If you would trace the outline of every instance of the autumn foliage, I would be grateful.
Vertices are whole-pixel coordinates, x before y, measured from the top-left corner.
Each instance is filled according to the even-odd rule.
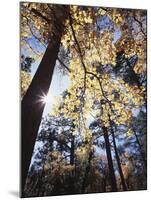
[[[68,76],[70,81],[65,91],[53,101],[53,105],[48,115],[41,118],[41,126],[37,134],[36,147],[33,156],[32,161],[26,181],[24,192],[24,196],[40,196],[83,193],[103,192],[114,191],[139,190],[146,189],[146,122],[146,72],[147,46],[146,42],[147,38],[146,27],[147,14],[145,10],[78,6],[63,6],[58,9],[57,5],[34,3],[21,3],[21,47],[22,55],[21,82],[21,92],[23,101],[31,81],[36,77],[31,77],[32,66],[34,62],[39,62],[45,55],[45,49],[51,45],[55,45],[55,38],[61,37],[59,50],[56,54],[56,64],[54,67],[59,69],[62,76]],[[62,22],[62,12],[65,16]]]

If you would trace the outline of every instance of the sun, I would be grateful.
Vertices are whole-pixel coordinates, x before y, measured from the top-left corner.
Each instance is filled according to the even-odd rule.
[[[44,96],[43,96],[41,100],[43,104],[44,103],[47,103],[48,99],[48,96],[46,95]]]
[[[39,100],[37,100],[43,104],[46,104],[48,101],[48,95],[47,95],[43,93],[40,97],[39,95]]]
[[[55,98],[53,97],[55,97],[53,92],[50,90],[49,89],[48,93],[41,92],[41,95],[38,96],[37,102],[40,103],[40,104],[45,106],[44,111],[45,109],[45,113],[49,113],[51,108],[52,108]]]

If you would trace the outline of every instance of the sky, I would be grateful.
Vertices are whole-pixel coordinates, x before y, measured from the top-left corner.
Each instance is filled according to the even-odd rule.
[[[47,115],[52,110],[54,101],[55,101],[55,98],[59,96],[63,93],[63,91],[67,89],[69,85],[70,81],[69,76],[67,75],[62,74],[59,70],[57,66],[58,66],[58,62],[56,62],[56,64],[53,75],[49,90],[47,96],[46,104],[44,109],[43,116],[43,117]],[[35,74],[40,62],[39,61],[34,63],[33,64],[31,68],[31,76],[33,77]]]
[[[51,112],[52,109],[55,102],[54,102],[56,97],[61,95],[65,89],[66,90],[68,88],[70,81],[69,76],[67,75],[63,75],[59,70],[57,66],[58,64],[58,62],[56,62],[56,64],[53,75],[49,90],[47,95],[47,99],[45,107],[43,113],[42,117],[44,117]],[[42,142],[37,142],[35,143],[34,152],[35,152],[32,158],[30,166],[32,166],[32,165],[35,160],[34,155],[35,157],[37,150],[38,152],[38,148],[40,148],[44,145],[43,144]],[[31,74],[32,78],[34,76],[39,65],[40,61],[33,63],[31,69]],[[41,127],[40,125],[38,133],[39,131],[40,133]]]
[[[47,100],[43,115],[45,116],[46,115],[51,111],[53,107],[53,103],[55,99],[55,97],[60,96],[63,92],[65,90],[68,88],[70,81],[69,77],[68,75],[64,75],[58,70],[57,65],[57,63],[53,74],[51,85],[49,89],[49,91],[47,97],[48,100]]]

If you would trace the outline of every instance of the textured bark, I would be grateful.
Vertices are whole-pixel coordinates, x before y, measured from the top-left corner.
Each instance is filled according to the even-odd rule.
[[[108,131],[106,127],[102,127],[104,135],[106,149],[106,153],[107,157],[109,170],[109,174],[111,186],[112,191],[115,192],[117,191],[117,186],[116,179],[114,171],[113,162],[112,160],[111,149],[109,140]]]
[[[26,181],[31,160],[34,147],[36,139],[44,108],[45,104],[41,101],[42,96],[47,95],[51,82],[54,69],[59,50],[59,48],[64,26],[63,25],[66,18],[64,17],[63,17],[59,19],[55,19],[55,25],[53,26],[57,26],[60,27],[60,32],[55,34],[56,33],[51,34],[51,36],[49,44],[45,52],[41,62],[35,75],[22,101],[21,106],[21,196],[24,197],[24,188]]]

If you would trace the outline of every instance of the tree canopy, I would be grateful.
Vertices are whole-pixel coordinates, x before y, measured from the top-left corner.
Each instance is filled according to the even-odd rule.
[[[34,142],[36,145],[26,181],[24,192],[24,196],[41,196],[65,194],[85,193],[115,191],[137,190],[146,189],[146,127],[147,69],[147,46],[146,42],[147,38],[146,22],[147,18],[146,10],[98,7],[76,6],[61,6],[49,4],[33,3],[21,3],[21,49],[22,53],[21,62],[21,93],[23,97],[23,105],[22,110],[24,115],[24,110],[28,107],[28,112],[23,117],[23,123],[27,126],[32,126],[25,120],[31,112],[31,123],[35,123],[35,128],[25,130],[31,134],[23,139],[26,140],[34,131],[33,141],[31,145],[30,156],[33,149]],[[46,102],[35,103],[40,93],[44,92],[46,97],[51,81],[54,67],[58,69],[63,77],[65,74],[70,79],[68,86],[63,92],[53,103],[53,106],[48,115],[42,117],[42,113]],[[32,69],[33,62],[42,60],[34,77],[31,80],[30,73]],[[40,122],[41,120],[41,125],[38,133]],[[51,67],[47,69],[47,65]],[[32,106],[28,106],[30,102]],[[28,163],[31,157],[29,156]]]

